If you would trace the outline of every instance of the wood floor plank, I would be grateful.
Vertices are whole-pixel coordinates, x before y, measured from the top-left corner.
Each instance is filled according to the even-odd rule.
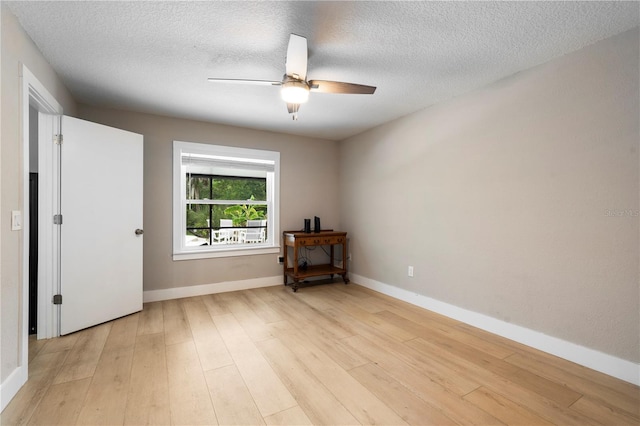
[[[220,424],[225,425],[263,425],[265,423],[252,397],[235,365],[227,366],[206,372],[205,376],[211,398],[217,418]]]
[[[579,413],[567,407],[560,405],[529,389],[511,381],[502,376],[480,366],[474,361],[470,361],[462,355],[449,352],[437,345],[423,339],[419,338],[405,343],[421,351],[429,353],[441,363],[459,371],[460,374],[476,381],[492,391],[509,399],[525,407],[538,416],[554,424],[573,425],[594,425],[598,423]]]
[[[76,343],[81,334],[78,332],[71,334],[55,338],[49,339],[44,340],[45,344],[43,348],[38,353],[48,353],[62,351],[70,350]]]
[[[270,307],[259,295],[255,288],[239,293],[241,298],[253,311],[256,315],[262,319],[264,323],[268,324],[285,320],[281,315]]]
[[[132,348],[135,344],[139,320],[139,315],[136,313],[112,321],[112,327],[105,343],[104,349],[105,351],[110,350],[126,348]]]
[[[480,351],[473,347],[466,344],[466,342],[425,329],[421,334],[421,338],[415,340],[425,340],[437,345],[442,350],[455,354],[476,364],[482,368],[504,377],[515,383],[516,383],[564,406],[567,407],[580,398],[581,394],[563,385],[539,376],[521,368],[514,368],[515,366],[501,359]]]
[[[249,337],[255,342],[272,338],[274,337],[269,330],[271,330],[268,326],[251,308],[240,295],[238,291],[229,293],[220,294],[220,298],[225,304],[241,325]]]
[[[266,417],[297,405],[296,401],[290,393],[251,340],[233,314],[214,316],[214,322],[224,341],[261,414]]]
[[[271,307],[278,312],[293,324],[301,328],[305,328],[309,326],[322,328],[327,333],[337,339],[352,336],[354,333],[349,323],[340,323],[325,315],[320,311],[308,305],[293,295],[287,293],[285,288],[272,294],[279,296],[276,299],[270,302]]]
[[[304,292],[297,293],[296,297],[308,305],[312,308],[319,311],[323,311],[332,307],[333,307],[331,300],[328,298],[324,292],[327,287],[321,286],[315,287],[305,288]]]
[[[604,425],[640,425],[640,420],[635,416],[629,415],[627,412],[618,410],[608,405],[602,404],[602,401],[588,396],[584,396],[574,403],[570,408]]]
[[[588,368],[575,363],[541,351],[521,345],[526,349],[521,351],[523,354],[536,357],[541,362],[567,371],[597,385],[609,388],[638,402],[637,406],[640,406],[640,387],[636,385]]]
[[[424,320],[437,321],[444,325],[453,327],[463,323],[459,321],[409,303],[402,301],[368,288],[356,284],[352,286],[357,289],[357,291],[368,297],[362,297],[370,303],[375,304],[381,311],[385,310],[396,313],[416,322],[420,322]]]
[[[462,342],[466,345],[499,359],[503,359],[508,356],[512,355],[515,351],[500,345],[492,343],[461,330],[457,328],[442,324],[441,322],[425,319],[415,322],[398,314],[386,310],[376,313],[376,315],[397,326],[411,331],[416,336],[429,338],[434,333],[444,337]]]
[[[289,327],[281,327],[277,329],[272,329],[271,333],[275,336],[280,336],[282,332],[287,332],[298,329],[304,329],[307,336],[314,341],[315,344],[344,369],[348,370],[357,366],[364,365],[370,361],[367,357],[341,342],[331,331],[320,326],[316,326],[314,322],[307,322],[303,324],[292,324],[288,321]]]
[[[66,350],[61,352],[57,352],[43,353],[41,350],[38,355],[34,360],[38,360],[33,369],[29,368],[29,376],[28,380],[23,387],[19,390],[10,403],[0,415],[0,424],[15,425],[22,425],[27,424],[34,413],[37,413],[36,409],[52,384],[61,367],[58,361],[64,361],[69,351]]]
[[[264,418],[266,424],[271,426],[284,425],[314,425],[305,413],[299,406],[296,406],[291,408],[272,415]]]
[[[384,334],[364,324],[360,324],[357,337],[341,340],[351,346],[369,359],[379,363],[385,363],[385,368],[390,371],[394,369],[403,374],[416,374],[423,375],[444,388],[459,395],[463,395],[480,386],[479,382],[460,374],[449,365],[444,365],[432,357],[400,342],[389,338]],[[336,319],[347,321],[349,319],[339,311],[330,310],[326,312],[334,314]]]
[[[139,322],[137,332],[138,335],[162,333],[164,330],[163,310],[162,302],[149,302],[143,304],[143,309],[139,315]]]
[[[29,376],[41,374],[48,370],[53,370],[58,371],[64,363],[70,351],[68,350],[59,352],[41,353],[34,357],[32,361],[29,364]]]
[[[461,322],[454,326],[454,327],[476,337],[484,340],[496,345],[502,346],[513,353],[518,352],[525,352],[538,353],[539,351],[523,344],[489,332],[465,323]]]
[[[28,342],[28,362],[30,363],[35,357],[44,347],[48,341],[45,339],[37,340],[36,335],[30,335]]]
[[[212,317],[219,315],[225,315],[231,313],[231,312],[222,299],[221,300],[220,294],[213,294],[209,295],[202,296],[202,300],[206,307]]]
[[[344,406],[309,370],[279,339],[272,339],[256,343],[259,348],[297,401],[304,413],[313,424],[340,425],[350,425],[358,423],[356,419]]]
[[[183,307],[193,339],[202,340],[209,338],[211,329],[214,328],[213,321],[202,299],[190,299],[182,302]]]
[[[225,366],[232,365],[233,361],[225,345],[223,340],[215,326],[213,320],[202,299],[196,299],[185,301],[183,305],[193,337],[203,371],[207,371]]]
[[[397,343],[389,343],[374,336],[356,336],[342,340],[344,343],[363,353],[374,362],[380,365],[394,377],[413,376],[422,380],[431,382],[459,396],[467,394],[480,386],[480,382],[469,379],[447,365],[443,365],[436,360],[428,357],[410,347]]]
[[[593,398],[600,400],[601,403],[624,412],[622,414],[634,416],[640,420],[640,398],[639,400],[640,388],[633,392],[621,392],[615,389],[595,383],[589,379],[557,366],[547,357],[535,356],[530,353],[517,353],[505,359],[505,361],[536,374],[558,382],[582,394],[588,395]]]
[[[22,388],[20,389],[0,415],[0,424],[5,425],[23,425],[27,424],[32,416],[37,414],[37,408],[53,382],[58,370],[54,369],[44,370],[41,374],[30,375],[28,380]]]
[[[37,410],[31,418],[29,422],[30,425],[71,425],[76,424],[81,411],[91,382],[91,377],[79,380],[61,383],[51,386],[38,406]]]
[[[334,308],[339,309],[346,313],[354,319],[361,323],[368,325],[386,334],[396,340],[402,342],[418,337],[410,331],[397,326],[389,322],[377,315],[360,308],[357,304],[347,300],[336,298],[334,301]]]
[[[282,333],[279,338],[297,357],[306,367],[326,388],[330,390],[341,403],[363,424],[407,424],[395,412],[376,397],[372,392],[357,381],[321,350],[311,342],[305,338],[303,332]]]
[[[373,364],[366,364],[366,365],[355,368],[348,372],[359,381],[364,386],[369,389],[382,401],[400,415],[403,420],[409,424],[422,424],[452,425],[458,424],[437,409],[419,398],[404,386],[390,376],[386,374],[382,368]]]
[[[168,374],[163,330],[154,334],[139,334],[137,338],[133,356],[126,409],[125,407],[124,425],[171,425]]]
[[[171,415],[171,424],[178,425],[218,425],[205,379],[200,363],[195,344],[192,340],[170,345],[165,345],[166,353],[169,389],[169,404]]]
[[[251,290],[251,292],[264,301],[267,305],[271,306],[271,302],[275,301],[280,299],[276,294],[282,292],[284,288],[286,292],[286,286],[279,286],[264,287],[256,288]]]
[[[71,349],[55,379],[54,384],[81,379],[93,376],[113,323],[106,323],[94,327],[77,332],[77,339],[74,345]]]
[[[442,380],[436,381],[432,377],[406,365],[401,362],[394,361],[394,356],[386,352],[385,347],[381,347],[361,336],[355,336],[344,340],[349,344],[366,351],[385,372],[385,374],[399,382],[422,400],[444,413],[453,420],[461,424],[496,424],[500,423],[497,419],[488,414],[469,403],[465,402],[460,395],[452,391],[447,387],[441,384]]]
[[[385,310],[380,304],[373,302],[369,297],[363,297],[363,292],[359,291],[360,286],[343,285],[337,284],[339,285],[331,285],[324,289],[319,289],[319,294],[325,294],[333,300],[336,301],[343,301],[359,307],[361,309],[369,313],[376,313]],[[336,307],[332,302],[329,307]]]
[[[371,361],[362,353],[357,351],[345,344],[340,340],[333,339],[325,330],[319,327],[310,327],[304,330],[308,338],[313,341],[316,346],[344,369],[347,370],[369,363]]]
[[[123,424],[127,400],[134,348],[122,348],[107,351],[103,351],[89,387],[85,401],[77,421],[80,425],[106,425]]]
[[[192,341],[192,336],[191,332],[183,305],[183,299],[175,299],[173,300],[167,300],[162,302],[163,314],[163,325],[165,337],[165,344],[170,345]]]
[[[640,408],[640,387],[628,382],[616,378],[592,369],[583,366],[562,358],[531,348],[530,348],[522,353],[537,357],[541,362],[561,368],[572,374],[579,376],[599,386],[603,386],[614,390],[615,392],[626,395],[636,401],[637,401]]]
[[[464,399],[474,404],[483,410],[489,413],[506,424],[511,425],[553,425],[525,408],[503,396],[497,394],[488,389],[482,387],[464,396]]]

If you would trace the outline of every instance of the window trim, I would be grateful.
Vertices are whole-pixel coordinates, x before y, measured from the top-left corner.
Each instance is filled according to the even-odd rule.
[[[172,253],[174,261],[183,260],[280,253],[279,210],[280,166],[280,152],[272,151],[190,142],[173,140],[173,189],[172,200],[173,206]],[[267,185],[271,187],[272,194],[271,207],[267,217],[267,242],[259,245],[228,245],[216,247],[210,246],[187,247],[184,243],[184,233],[186,229],[186,210],[184,203],[188,203],[182,170],[182,153],[186,153],[246,158],[254,160],[265,160],[274,161],[274,170],[272,179],[267,174]]]

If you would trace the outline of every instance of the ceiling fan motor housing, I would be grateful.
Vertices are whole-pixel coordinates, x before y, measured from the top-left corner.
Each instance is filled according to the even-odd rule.
[[[307,82],[296,77],[296,75],[292,76],[286,75],[283,78],[281,93],[281,96],[284,101],[288,103],[298,104],[307,103],[309,96],[309,86]]]

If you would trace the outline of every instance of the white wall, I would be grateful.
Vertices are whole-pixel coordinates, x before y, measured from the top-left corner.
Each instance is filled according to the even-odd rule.
[[[413,114],[344,141],[341,145],[340,203],[342,227],[351,234],[352,270],[357,275],[603,352],[636,363],[640,362],[639,247],[639,112],[638,28],[458,98]],[[409,264],[415,267],[415,278],[406,277]]]

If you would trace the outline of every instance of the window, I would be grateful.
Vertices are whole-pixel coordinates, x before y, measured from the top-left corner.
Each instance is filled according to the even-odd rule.
[[[279,252],[278,200],[279,178],[279,152],[174,141],[173,158],[174,173],[173,182],[173,254],[174,260],[258,254]]]

